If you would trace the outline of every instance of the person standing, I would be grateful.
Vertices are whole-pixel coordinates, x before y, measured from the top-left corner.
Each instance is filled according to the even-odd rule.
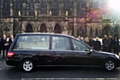
[[[10,41],[13,42],[14,40],[14,36],[12,34],[10,37]]]
[[[109,36],[109,52],[112,52],[114,43],[114,41],[112,37],[113,36]]]
[[[115,37],[114,40],[114,46],[113,50],[114,48],[114,53],[118,55],[119,51],[119,41],[117,37]]]
[[[90,47],[94,48],[95,44],[95,42],[93,38],[91,38],[90,40],[89,38],[89,43]]]
[[[80,40],[81,42],[81,36],[79,36],[78,35],[77,40]]]
[[[81,36],[81,41],[84,42],[84,38],[82,37]]]
[[[6,40],[4,44],[6,53],[4,54],[7,55],[9,48],[11,44],[11,42],[9,38],[6,38]]]
[[[104,35],[104,37],[102,41],[103,45],[103,51],[108,52],[109,50],[109,38],[108,40],[107,35]]]
[[[89,43],[89,38],[87,36],[84,41],[84,43],[85,43],[90,46]]]
[[[101,42],[100,42],[98,37],[96,37],[96,39],[94,49],[98,51],[102,50],[101,49]]]
[[[1,48],[3,55],[2,53],[2,58],[4,58],[5,52],[5,45],[4,45],[6,41],[6,35],[4,34],[2,39],[1,40],[0,44]]]

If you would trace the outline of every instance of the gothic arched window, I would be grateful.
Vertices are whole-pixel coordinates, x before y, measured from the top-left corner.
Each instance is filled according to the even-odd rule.
[[[40,27],[40,32],[47,32],[47,28],[45,24],[43,23]]]
[[[10,0],[3,0],[2,3],[2,7],[1,5],[2,11],[2,16],[5,17],[10,17]]]
[[[13,3],[13,16],[16,17],[20,15],[18,14],[20,10],[21,13],[22,9],[22,1],[20,0],[14,0]]]
[[[52,2],[52,15],[55,16],[59,16],[59,2],[56,0]]]
[[[59,24],[56,24],[54,28],[54,33],[62,33],[62,32],[61,28]]]
[[[72,16],[73,10],[73,2],[70,2],[73,0],[66,0],[64,3],[64,13],[65,15],[67,10],[68,12],[68,16]]]
[[[93,31],[91,27],[90,30],[90,35],[92,35]]]
[[[24,32],[33,32],[33,28],[31,24],[28,24],[26,27],[26,31]]]
[[[84,17],[85,12],[84,9],[85,5],[83,1],[81,0],[81,1],[77,3],[77,16],[81,18]]]

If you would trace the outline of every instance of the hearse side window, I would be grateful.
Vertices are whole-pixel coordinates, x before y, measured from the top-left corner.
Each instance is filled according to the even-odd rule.
[[[14,49],[18,49],[19,50],[20,49],[27,50],[31,49],[29,50],[42,49],[49,49],[49,43],[50,37],[48,36],[32,35],[34,36],[19,36],[19,38],[18,38],[16,43]]]
[[[52,49],[55,50],[70,50],[70,44],[69,39],[65,37],[61,37],[53,36],[52,39]]]
[[[83,51],[90,49],[82,43],[76,40],[72,39],[73,46],[74,50]]]

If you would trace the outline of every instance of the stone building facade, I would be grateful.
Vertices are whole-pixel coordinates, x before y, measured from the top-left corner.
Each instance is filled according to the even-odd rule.
[[[4,33],[5,34],[8,36],[12,34],[16,35],[17,33],[34,32],[42,32],[59,33],[71,35],[77,37],[78,35],[82,36],[95,37],[97,36],[101,37],[105,34],[110,35],[114,34],[112,33],[113,31],[114,23],[112,20],[113,18],[109,16],[112,16],[103,10],[103,9],[107,3],[105,1],[107,0],[0,0],[0,35],[1,37]],[[115,34],[118,35],[118,33]],[[108,16],[107,18],[105,17]]]

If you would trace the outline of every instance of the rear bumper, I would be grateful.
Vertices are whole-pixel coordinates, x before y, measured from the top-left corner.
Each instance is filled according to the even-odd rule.
[[[21,61],[14,60],[6,59],[6,64],[12,66],[19,66],[20,62]]]

